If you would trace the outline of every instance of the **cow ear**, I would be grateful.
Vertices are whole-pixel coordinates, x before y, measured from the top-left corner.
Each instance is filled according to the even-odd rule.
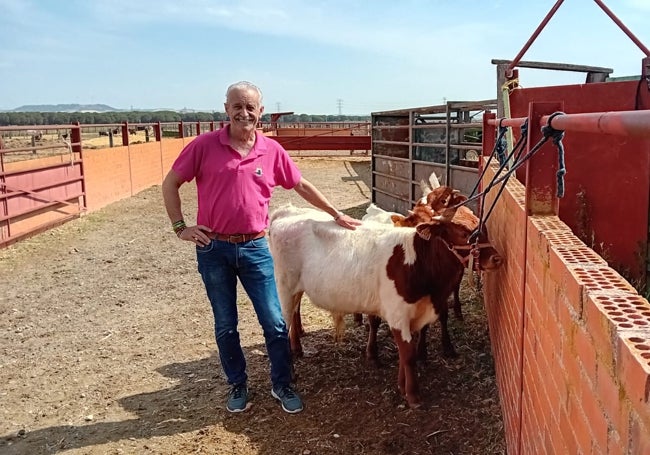
[[[402,215],[394,214],[390,216],[390,218],[394,225],[395,224],[400,223],[405,220],[405,217]]]
[[[464,203],[468,199],[466,196],[459,193],[458,190],[454,190],[454,194],[452,195],[450,203],[453,205],[456,205]]]
[[[416,231],[419,236],[425,240],[429,241],[434,234],[435,236],[440,224],[438,220],[435,219],[430,222],[426,223],[421,223],[416,226]]]
[[[425,240],[429,241],[431,237],[431,233],[430,224],[428,223],[423,223],[416,226],[416,231],[419,236]]]

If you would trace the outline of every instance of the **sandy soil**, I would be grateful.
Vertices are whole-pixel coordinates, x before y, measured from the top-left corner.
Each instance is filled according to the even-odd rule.
[[[0,453],[7,454],[301,454],[479,454],[504,453],[503,429],[485,317],[479,294],[465,285],[462,294],[466,319],[461,323],[451,318],[451,334],[460,356],[452,361],[440,357],[438,329],[430,332],[428,361],[419,368],[424,407],[416,412],[406,407],[396,388],[396,350],[385,325],[379,331],[381,368],[366,365],[362,359],[367,329],[348,323],[345,342],[334,346],[329,315],[307,304],[303,306],[303,322],[308,333],[303,342],[307,357],[297,360],[298,388],[307,403],[303,414],[286,415],[269,394],[269,372],[261,331],[245,294],[241,294],[240,330],[248,360],[253,406],[248,413],[232,415],[223,409],[227,388],[218,364],[209,305],[196,268],[193,246],[175,238],[165,214],[159,186],[0,251]],[[365,157],[329,160],[296,159],[304,173],[344,212],[360,218],[369,202],[370,161]],[[186,219],[193,219],[195,190],[189,184],[182,188]],[[295,193],[277,189],[273,205],[288,201],[304,205]]]

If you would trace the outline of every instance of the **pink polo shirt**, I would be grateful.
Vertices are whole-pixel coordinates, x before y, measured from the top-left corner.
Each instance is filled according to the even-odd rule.
[[[254,233],[264,230],[269,224],[269,203],[274,187],[281,186],[288,190],[294,188],[301,179],[301,173],[284,148],[275,141],[257,131],[255,146],[243,160],[240,154],[230,147],[228,132],[229,125],[216,131],[199,135],[183,149],[171,168],[186,182],[196,179],[198,198],[197,224],[208,226],[215,232],[223,234]]]

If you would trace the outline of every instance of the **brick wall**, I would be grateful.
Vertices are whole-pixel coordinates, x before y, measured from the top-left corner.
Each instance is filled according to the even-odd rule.
[[[650,454],[650,408],[648,404],[650,365],[650,304],[599,256],[581,242],[557,216],[525,216],[525,189],[518,181],[509,182],[488,223],[491,240],[506,259],[506,265],[497,272],[485,275],[484,295],[504,417],[508,454],[626,454]],[[493,166],[484,178],[490,180],[497,166]],[[491,204],[497,192],[492,190],[486,204]]]

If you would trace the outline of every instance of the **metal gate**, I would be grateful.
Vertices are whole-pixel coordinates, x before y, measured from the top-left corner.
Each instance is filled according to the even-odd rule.
[[[0,127],[0,215],[0,247],[5,247],[23,238],[45,230],[79,216],[85,209],[85,190],[79,126],[61,125],[33,127]],[[47,145],[43,145],[45,136],[57,136],[54,144],[50,137]]]
[[[482,114],[487,110],[494,110],[497,106],[496,100],[469,102],[450,101],[442,105],[372,113],[372,201],[383,209],[406,214],[420,196],[420,180],[427,181],[431,173],[435,172],[441,184],[451,186],[468,195],[472,192],[478,181],[478,160],[481,153],[482,127]],[[473,210],[477,207],[470,205]]]

